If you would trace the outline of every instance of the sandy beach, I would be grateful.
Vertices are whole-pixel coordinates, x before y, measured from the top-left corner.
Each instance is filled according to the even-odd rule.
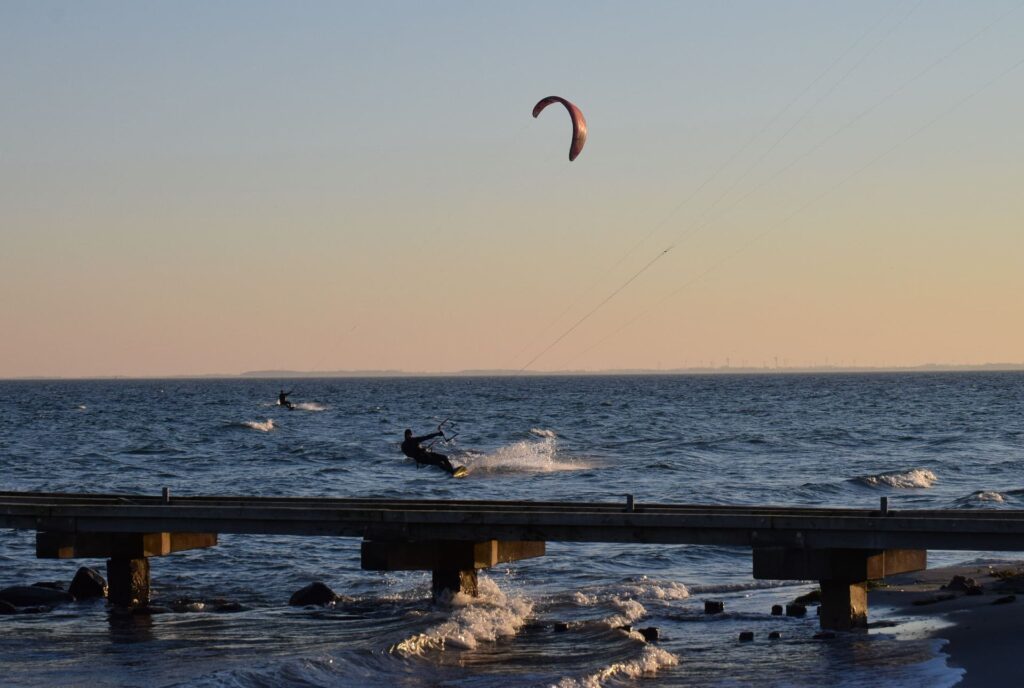
[[[899,619],[945,621],[929,632],[930,636],[948,641],[942,650],[949,655],[949,666],[964,668],[965,674],[958,685],[967,688],[1004,684],[1019,672],[1024,641],[1024,617],[1021,607],[1024,602],[1024,562],[988,561],[981,563],[937,568],[887,579],[886,586],[869,592],[870,609],[892,608]],[[968,585],[972,582],[981,588],[970,592],[960,585],[950,585],[955,576],[962,576]]]

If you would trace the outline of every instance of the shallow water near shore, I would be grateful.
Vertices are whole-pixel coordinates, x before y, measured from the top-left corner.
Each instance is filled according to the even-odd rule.
[[[0,382],[0,489],[145,493],[289,495],[621,501],[627,493],[644,502],[874,507],[886,495],[891,508],[1024,509],[1024,373],[919,373],[915,374],[322,379],[288,381],[297,409],[276,406],[279,380],[201,380]],[[151,559],[155,602],[194,599],[189,612],[113,617],[102,603],[75,603],[44,614],[0,615],[0,669],[9,685],[365,686],[823,685],[951,686],[961,674],[947,666],[935,640],[901,637],[884,629],[819,642],[816,618],[772,618],[768,610],[807,590],[808,585],[752,580],[749,549],[549,543],[547,556],[495,569],[481,577],[481,597],[432,604],[427,573],[382,574],[359,571],[359,540],[223,535],[217,547]],[[63,562],[34,559],[34,532],[0,532],[0,587],[49,580],[69,581],[80,562],[103,569],[103,561]],[[449,417],[453,443],[434,446],[471,470],[462,481],[414,465],[397,451],[404,427],[424,434]],[[345,598],[330,610],[287,607],[289,594],[313,580],[323,580]],[[977,553],[930,552],[930,566],[970,559]],[[658,627],[662,639],[652,644],[618,626]],[[727,613],[705,617],[704,599],[722,599]],[[241,611],[216,611],[218,597],[239,603]],[[754,643],[738,643],[740,630],[755,631]]]

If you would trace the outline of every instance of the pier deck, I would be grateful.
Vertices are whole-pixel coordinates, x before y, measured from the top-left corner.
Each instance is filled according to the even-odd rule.
[[[676,545],[690,544],[743,546],[752,548],[754,578],[820,579],[823,591],[822,626],[836,628],[862,625],[866,620],[866,579],[925,568],[926,550],[1024,551],[1024,510],[907,510],[706,505],[647,504],[624,500],[616,503],[437,500],[345,499],[302,497],[185,496],[0,492],[0,528],[35,529],[38,557],[110,557],[114,563],[216,544],[216,535],[228,533],[355,537],[363,539],[363,568],[382,570],[421,568],[434,571],[436,581],[461,580],[475,586],[475,569],[543,553],[544,542],[603,542]]]

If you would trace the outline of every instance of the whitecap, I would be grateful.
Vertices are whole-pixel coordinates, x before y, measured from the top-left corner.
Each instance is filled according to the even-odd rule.
[[[551,430],[547,429],[535,428],[531,428],[530,433],[536,436],[544,438],[556,438],[557,436],[555,432]]]
[[[937,480],[937,476],[931,470],[918,468],[914,468],[903,472],[885,473],[862,477],[857,480],[872,487],[886,486],[899,489],[930,488]]]
[[[275,429],[276,425],[273,419],[268,419],[264,422],[258,421],[244,421],[242,425],[249,428],[263,432],[269,432]]]

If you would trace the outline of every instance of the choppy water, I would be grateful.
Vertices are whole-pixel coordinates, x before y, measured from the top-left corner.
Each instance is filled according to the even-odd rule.
[[[849,506],[869,507],[887,494],[892,508],[1024,508],[1024,375],[1012,373],[529,378],[320,379],[292,381],[296,411],[275,406],[278,380],[211,380],[0,382],[0,490],[158,492],[165,485],[176,494],[302,495],[613,501],[631,492],[637,501]],[[959,678],[929,640],[898,640],[886,630],[815,642],[816,620],[770,617],[770,605],[788,602],[808,586],[752,581],[749,550],[717,547],[549,544],[547,555],[482,575],[480,599],[431,604],[428,573],[377,574],[359,571],[358,540],[225,535],[217,547],[151,560],[156,601],[227,598],[244,606],[234,614],[203,610],[111,621],[102,603],[69,604],[48,614],[0,616],[0,671],[10,685],[364,686],[823,685],[949,685]],[[69,581],[79,563],[35,560],[33,532],[2,531],[0,535],[0,587],[43,580]],[[397,451],[404,427],[425,433],[450,416],[459,435],[447,449],[473,472],[458,482],[432,469],[418,470]],[[312,580],[322,580],[347,598],[331,610],[288,608],[289,594]],[[615,626],[658,627],[663,640],[651,645]],[[712,618],[701,614],[706,598],[724,599],[728,613]],[[970,558],[965,553],[931,553],[932,565]],[[755,631],[754,644],[737,643],[739,630]],[[766,641],[770,629],[783,631],[782,641]]]

